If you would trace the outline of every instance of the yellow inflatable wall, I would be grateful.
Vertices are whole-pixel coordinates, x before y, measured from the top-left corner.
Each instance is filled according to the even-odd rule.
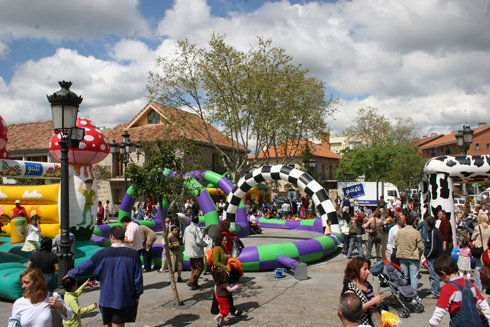
[[[11,218],[16,200],[20,200],[28,215],[28,223],[33,215],[37,215],[41,217],[41,233],[43,237],[54,237],[60,233],[58,204],[59,192],[59,184],[52,184],[48,185],[40,185],[36,186],[32,185],[27,186],[9,185],[0,185],[0,214],[6,213]],[[11,234],[10,230],[11,226],[8,224],[2,228],[2,231],[7,233],[7,236]]]

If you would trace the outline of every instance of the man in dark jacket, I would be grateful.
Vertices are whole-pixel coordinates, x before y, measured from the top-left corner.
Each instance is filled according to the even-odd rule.
[[[80,276],[100,275],[100,292],[99,305],[102,316],[103,324],[110,326],[115,325],[124,326],[126,322],[135,322],[139,298],[143,291],[143,282],[141,262],[138,252],[133,249],[127,247],[124,241],[125,232],[121,226],[113,226],[110,231],[110,235],[111,247],[105,248],[97,252],[89,259],[69,271],[67,275],[74,278]]]
[[[445,254],[451,257],[451,253],[453,249],[453,237],[451,224],[444,210],[440,210],[438,213],[438,218],[440,221],[439,230],[441,231],[443,238],[443,249]]]
[[[440,292],[440,283],[439,278],[434,269],[434,265],[437,258],[444,255],[443,246],[443,237],[441,231],[435,227],[436,219],[430,215],[426,220],[429,230],[427,242],[427,246],[425,249],[424,254],[426,258],[429,269],[431,287],[430,285],[430,291],[432,295],[432,298],[439,298]]]

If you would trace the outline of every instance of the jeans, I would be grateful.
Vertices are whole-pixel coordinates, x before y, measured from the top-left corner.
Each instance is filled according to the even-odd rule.
[[[355,245],[357,244],[358,252],[359,252],[359,256],[363,257],[364,255],[362,247],[362,235],[350,235],[350,240],[349,247],[347,255],[348,258],[351,258],[352,251]]]
[[[343,254],[347,255],[349,248],[350,235],[348,234],[342,234],[344,247],[343,250]]]
[[[482,268],[482,264],[481,259],[477,258],[475,258],[475,267],[474,280],[474,284],[477,289],[481,292],[483,289],[482,282],[481,284],[480,274],[479,270]]]
[[[430,291],[433,296],[438,297],[440,296],[440,281],[438,275],[435,273],[434,266],[436,259],[427,259],[427,264],[429,269],[430,279]]]
[[[418,287],[418,275],[420,267],[420,260],[408,259],[400,259],[400,264],[402,271],[405,276],[406,277],[410,277],[410,283],[412,288],[416,291],[417,291]]]
[[[149,251],[144,250],[146,249],[144,247],[141,251],[142,257],[143,255],[144,269],[149,272],[150,270],[151,272],[152,262],[152,258],[151,251],[152,251],[151,247]]]
[[[380,260],[381,258],[381,250],[380,252],[381,244],[381,239],[378,237],[376,237],[368,236],[367,249],[366,259],[371,259],[372,255],[372,249],[373,245],[375,246],[376,254],[377,259]]]

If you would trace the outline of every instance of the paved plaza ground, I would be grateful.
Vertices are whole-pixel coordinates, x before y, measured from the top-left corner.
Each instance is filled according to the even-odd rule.
[[[341,253],[337,253],[326,260],[308,266],[308,280],[299,281],[287,273],[285,278],[276,279],[273,272],[246,272],[239,283],[240,289],[233,295],[237,309],[245,311],[242,316],[230,318],[230,326],[342,326],[337,316],[338,300],[342,286],[343,272],[348,259],[344,259]],[[181,300],[187,305],[179,309],[173,306],[173,299],[168,274],[153,271],[144,275],[144,293],[141,298],[136,323],[126,326],[215,326],[213,316],[209,312],[211,305],[213,281],[210,275],[201,277],[202,290],[192,291],[183,283],[178,283],[178,289]],[[283,243],[319,236],[315,233],[300,231],[292,231],[273,229],[264,229],[263,235],[255,235],[242,239],[246,246],[275,243]],[[426,311],[420,314],[412,313],[408,319],[401,319],[403,326],[427,326],[437,300],[431,299],[428,290],[428,274],[426,270],[422,270],[420,291]],[[84,326],[102,326],[101,313],[97,310],[83,316],[82,321]],[[99,288],[85,291],[80,297],[80,305],[85,306],[98,300]],[[11,311],[12,302],[2,301],[0,305],[1,320],[6,322]],[[391,294],[386,288],[380,288],[377,278],[370,276],[369,281],[373,284],[376,293]],[[446,316],[441,326],[447,326],[450,319]],[[183,272],[184,281],[189,278],[191,272]]]

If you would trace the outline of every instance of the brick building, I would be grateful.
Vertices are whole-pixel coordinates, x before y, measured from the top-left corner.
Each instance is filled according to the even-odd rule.
[[[267,149],[261,152],[257,156],[257,167],[264,165],[271,165],[283,163],[286,152],[291,158],[289,165],[301,170],[308,170],[311,175],[322,185],[327,189],[336,189],[336,173],[341,155],[330,150],[329,138],[329,134],[323,134],[320,144],[305,140],[293,140],[289,142],[289,149],[283,144],[276,147]],[[304,167],[303,163],[305,148],[308,148],[315,163],[315,167]],[[280,181],[278,192],[283,195],[286,191],[287,183]],[[255,160],[255,156],[251,155],[248,160]]]
[[[456,142],[456,136],[457,132],[445,135],[434,135],[428,138],[420,139],[417,145],[417,151],[423,158],[428,159],[438,156],[449,155],[454,156],[463,154]],[[469,155],[485,155],[490,154],[490,125],[483,125],[473,128],[473,140],[467,153]]]
[[[111,143],[113,139],[118,143],[122,143],[122,135],[126,130],[130,135],[131,141],[135,143],[139,141],[144,144],[152,143],[157,139],[185,139],[193,142],[199,149],[202,156],[202,169],[211,170],[221,174],[225,173],[225,168],[222,163],[219,151],[209,142],[208,133],[214,143],[224,152],[231,153],[234,148],[245,157],[248,149],[230,141],[227,137],[210,124],[203,122],[198,115],[170,107],[154,102],[150,102],[128,123],[120,124],[105,133]],[[120,204],[125,193],[124,186],[124,170],[119,153],[111,154],[99,164],[109,171],[111,175],[110,180],[99,182],[99,199],[103,201],[108,199],[115,204]],[[144,157],[138,158],[134,152],[130,159],[139,165],[144,162]]]

